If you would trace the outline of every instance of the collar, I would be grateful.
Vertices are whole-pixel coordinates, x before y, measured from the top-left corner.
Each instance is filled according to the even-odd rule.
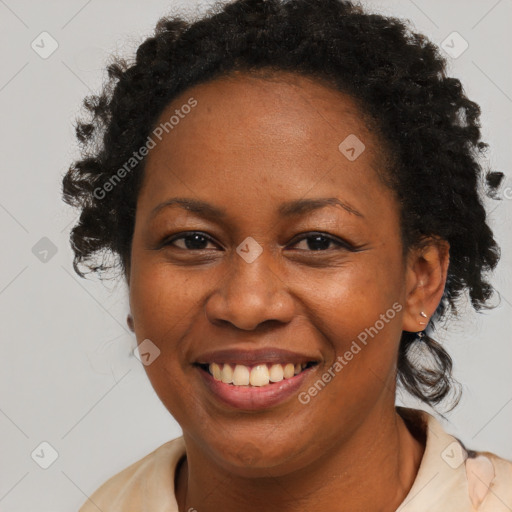
[[[450,510],[450,512],[466,512],[474,510],[469,495],[465,464],[467,453],[462,444],[458,439],[446,432],[438,420],[432,415],[422,410],[396,406],[397,411],[407,424],[410,429],[422,432],[426,439],[425,449],[416,478],[409,492],[396,512],[432,512],[432,510]],[[175,471],[179,461],[186,454],[185,441],[181,437],[164,444],[161,448],[164,456],[158,459],[160,463],[154,470],[154,476],[160,475],[152,482],[162,481],[161,476],[172,483],[172,488],[174,492]],[[178,512],[178,507],[173,493],[165,498],[166,505],[161,509],[170,512]],[[152,500],[156,491],[156,486],[151,486]]]
[[[467,512],[473,510],[468,488],[465,463],[467,453],[462,444],[458,439],[447,433],[436,418],[432,415],[422,410],[397,407],[397,411],[411,429],[421,429],[427,439],[425,449],[416,478],[409,492],[396,512],[430,512],[434,510],[450,510],[450,512]]]
[[[446,432],[437,419],[425,411],[401,407],[395,407],[413,433],[418,432],[425,436],[425,450],[414,483],[396,512],[430,512],[434,511],[467,512],[477,511],[485,512],[512,511],[512,463],[491,453],[467,451],[461,441]],[[133,509],[139,512],[179,512],[174,490],[176,469],[180,461],[187,453],[183,435],[165,443],[152,452],[114,476],[95,492],[79,512],[91,512],[103,507],[113,512],[126,512]]]

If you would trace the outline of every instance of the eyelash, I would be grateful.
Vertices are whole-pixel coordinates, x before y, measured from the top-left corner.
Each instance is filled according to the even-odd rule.
[[[348,242],[323,232],[306,232],[307,236],[303,236],[292,243],[295,245],[301,241],[316,237],[321,237],[337,245],[339,249],[354,251],[358,248],[351,246]],[[162,244],[162,246],[172,246],[172,243],[178,240],[183,239],[191,238],[195,235],[199,235],[208,241],[216,245],[218,245],[211,237],[200,231],[191,231],[189,232],[184,232],[174,236],[172,238],[165,240]],[[173,246],[187,252],[198,251],[203,251],[208,249],[189,249]],[[306,250],[306,252],[326,252],[331,249],[321,249],[319,250]]]

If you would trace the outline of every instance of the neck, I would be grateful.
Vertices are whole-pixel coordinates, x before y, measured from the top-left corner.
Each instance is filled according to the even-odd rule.
[[[383,419],[382,412],[366,419],[350,439],[339,446],[333,446],[307,466],[281,476],[272,476],[270,468],[268,477],[258,478],[247,478],[228,472],[214,461],[204,456],[184,434],[187,448],[187,457],[177,469],[176,482],[176,496],[180,512],[195,510],[203,512],[234,512],[242,509],[247,512],[259,512],[270,502],[273,509],[285,512],[301,509],[316,512],[328,510],[392,512],[396,510],[405,498],[415,479],[424,451],[424,439],[417,439],[409,430],[403,419],[394,409]]]

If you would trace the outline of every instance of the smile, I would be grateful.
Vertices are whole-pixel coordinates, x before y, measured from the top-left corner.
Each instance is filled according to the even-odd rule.
[[[309,380],[313,378],[319,367],[318,361],[301,363],[260,363],[250,366],[237,363],[196,363],[195,365],[199,373],[200,380],[219,404],[240,410],[251,411],[265,410],[285,402],[300,391],[301,387]],[[223,382],[222,378],[231,382]]]
[[[212,375],[215,380],[235,386],[249,386],[260,387],[274,384],[293,377],[316,364],[313,360],[305,363],[263,364],[258,364],[250,366],[239,364],[216,363],[204,364],[198,365]]]

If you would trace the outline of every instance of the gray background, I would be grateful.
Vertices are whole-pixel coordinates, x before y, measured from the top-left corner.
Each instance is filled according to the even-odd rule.
[[[2,184],[0,191],[0,219],[3,245],[0,272],[1,343],[0,400],[0,507],[4,512],[75,511],[104,480],[182,432],[152,390],[141,363],[131,354],[136,342],[126,325],[127,291],[124,285],[81,279],[72,272],[68,235],[76,214],[60,198],[60,179],[73,159],[79,156],[72,127],[84,95],[98,91],[104,77],[104,64],[111,53],[131,56],[140,42],[151,33],[158,18],[179,4],[165,0],[139,1],[88,0],[32,2],[25,0],[0,0],[0,25],[2,61],[0,77]],[[491,224],[502,249],[502,259],[492,281],[503,297],[500,307],[477,315],[469,308],[438,333],[455,359],[455,375],[464,385],[463,401],[443,424],[447,430],[461,438],[471,448],[491,451],[512,459],[512,380],[510,375],[512,296],[512,238],[511,234],[512,192],[510,136],[512,81],[510,61],[512,0],[451,1],[395,0],[364,2],[376,11],[410,19],[415,27],[439,45],[455,30],[470,44],[467,50],[456,58],[449,57],[451,74],[461,79],[470,98],[481,104],[484,139],[491,144],[487,165],[507,173],[506,196],[502,202],[488,200]],[[44,60],[30,45],[45,30],[59,43],[56,51]],[[52,449],[40,443],[48,442],[59,456],[46,470],[39,465],[52,462]],[[206,9],[195,2],[185,4],[189,13]],[[406,404],[419,405],[407,399]]]

